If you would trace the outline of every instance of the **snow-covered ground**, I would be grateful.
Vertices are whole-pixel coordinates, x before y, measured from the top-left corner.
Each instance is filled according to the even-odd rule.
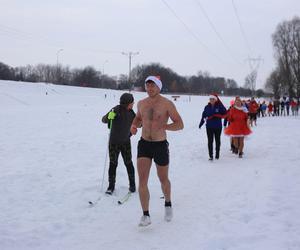
[[[95,207],[88,207],[88,201],[97,199],[100,194],[100,187],[105,160],[108,131],[106,126],[101,123],[101,117],[117,103],[122,92],[84,88],[69,87],[40,83],[23,83],[0,81],[0,249],[83,250],[155,249],[172,250],[177,249],[226,250],[300,250],[300,117],[268,117],[258,120],[258,126],[253,129],[253,133],[246,141],[244,158],[240,159],[229,152],[229,138],[222,136],[221,159],[212,163],[208,162],[207,143],[205,128],[199,130],[198,125],[203,108],[207,101],[207,97],[192,96],[189,103],[189,96],[181,96],[176,104],[185,124],[184,131],[168,133],[171,154],[170,175],[172,186],[174,218],[169,224],[163,220],[164,202],[161,198],[160,185],[153,165],[149,183],[151,195],[150,208],[152,223],[148,228],[139,228],[137,225],[142,213],[137,193],[133,195],[125,205],[118,205],[117,200],[126,193],[128,187],[126,171],[120,157],[117,178],[116,194],[112,197],[103,197]],[[132,138],[133,154],[135,160],[139,134]],[[134,93],[136,100],[146,97],[145,93]],[[231,98],[223,98],[224,103],[228,104]]]

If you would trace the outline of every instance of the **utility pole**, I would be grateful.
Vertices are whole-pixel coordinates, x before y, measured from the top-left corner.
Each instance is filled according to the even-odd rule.
[[[128,82],[130,86],[130,90],[131,90],[133,86],[132,87],[130,82],[131,80],[131,64],[132,56],[138,55],[140,53],[138,52],[122,52],[123,55],[128,56],[129,60],[129,69],[128,78]]]
[[[258,70],[260,66],[261,62],[265,61],[261,57],[253,58],[249,57],[245,60],[248,62],[250,70],[250,74],[254,74],[254,77],[253,82],[251,88],[252,92],[252,96],[253,95],[256,88],[256,83]]]
[[[59,53],[63,51],[63,49],[59,49],[56,54],[57,56],[57,69],[59,65]]]
[[[101,80],[101,86],[103,89],[104,85],[104,67],[107,62],[108,64],[108,60],[105,60],[102,65]]]
[[[56,78],[57,84],[60,80],[60,76],[58,75],[62,73],[60,72],[59,71],[59,53],[63,51],[63,49],[59,49],[56,54],[57,55],[56,70]]]

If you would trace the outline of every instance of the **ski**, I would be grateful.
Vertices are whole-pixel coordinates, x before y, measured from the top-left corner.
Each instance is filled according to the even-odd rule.
[[[102,199],[103,195],[102,193],[97,199],[98,200],[92,201],[88,201],[88,202],[90,206],[91,207],[92,207],[96,206],[98,202]],[[112,196],[112,192],[105,192],[105,196],[109,197]]]
[[[125,203],[127,201],[128,201],[132,193],[130,192],[127,193],[127,194],[123,196],[119,201],[118,199],[118,204],[121,205]]]
[[[91,207],[92,207],[96,206],[99,201],[101,200],[102,196],[101,194],[97,199],[98,200],[92,201],[88,201],[88,202],[90,206]]]
[[[125,195],[118,200],[118,204],[121,205],[128,201],[128,200],[130,197],[132,193],[131,192],[127,192],[129,193],[125,193],[127,194]],[[103,195],[101,195],[94,201],[88,201],[90,207],[92,207],[96,206],[101,199]],[[110,194],[106,193],[107,198],[108,197],[112,196],[112,194]]]

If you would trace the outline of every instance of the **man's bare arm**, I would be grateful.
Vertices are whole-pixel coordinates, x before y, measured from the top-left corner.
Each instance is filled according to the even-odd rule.
[[[184,125],[182,119],[177,110],[174,104],[170,101],[168,105],[168,111],[170,118],[170,119],[174,122],[166,125],[166,130],[173,131],[175,131],[180,130],[184,128]]]
[[[132,123],[131,128],[130,130],[133,135],[135,135],[137,132],[137,128],[140,128],[142,125],[142,120],[140,110],[140,102],[138,102],[137,107],[137,113]]]

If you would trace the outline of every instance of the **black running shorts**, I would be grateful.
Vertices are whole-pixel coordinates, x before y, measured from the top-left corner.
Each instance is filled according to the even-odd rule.
[[[138,143],[138,153],[137,158],[139,158],[143,157],[153,159],[156,164],[160,166],[167,166],[169,163],[169,144],[167,140],[161,141],[146,141],[142,137]]]

